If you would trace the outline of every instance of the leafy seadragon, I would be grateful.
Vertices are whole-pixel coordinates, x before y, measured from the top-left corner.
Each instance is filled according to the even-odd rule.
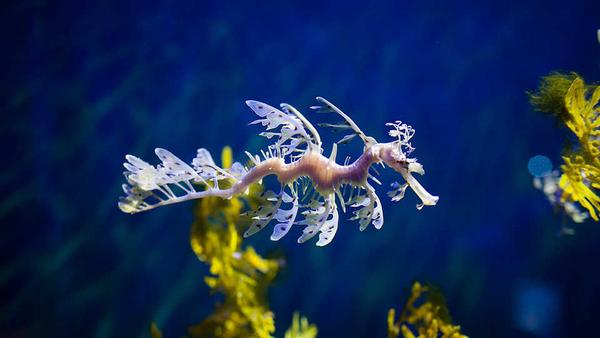
[[[124,165],[127,170],[124,174],[129,184],[124,184],[123,189],[127,196],[120,198],[119,207],[123,212],[135,213],[170,204],[211,196],[229,198],[245,192],[252,183],[258,182],[268,175],[275,175],[281,184],[279,192],[267,191],[264,196],[270,203],[247,213],[254,220],[243,236],[247,237],[266,227],[272,221],[277,221],[270,239],[276,241],[285,236],[294,224],[306,226],[297,243],[302,243],[319,234],[318,246],[329,245],[337,230],[339,218],[338,202],[344,212],[347,205],[356,209],[351,220],[358,220],[361,232],[371,223],[379,230],[384,222],[381,202],[369,180],[381,184],[369,171],[373,164],[386,164],[400,174],[406,183],[402,184],[394,183],[388,195],[395,201],[402,199],[410,186],[422,202],[416,207],[420,209],[425,205],[435,205],[439,199],[426,191],[412,174],[425,174],[422,165],[414,158],[408,157],[414,149],[410,142],[415,132],[412,127],[399,121],[386,124],[392,128],[389,135],[397,139],[387,143],[379,143],[372,137],[365,135],[352,119],[324,98],[316,97],[320,105],[310,108],[320,112],[334,112],[344,120],[337,124],[320,124],[323,126],[346,131],[350,133],[334,144],[329,158],[323,155],[321,138],[315,127],[296,109],[289,104],[281,103],[281,110],[264,103],[250,100],[245,103],[261,118],[249,124],[261,124],[267,130],[259,134],[269,139],[276,138],[275,143],[269,146],[267,152],[262,151],[263,158],[246,152],[252,164],[250,168],[237,162],[227,169],[217,166],[206,149],[200,148],[190,166],[165,149],[158,148],[154,151],[162,163],[155,167],[132,155],[127,155]],[[358,136],[364,144],[363,154],[351,164],[347,158],[343,165],[336,163],[337,144],[343,144]],[[234,183],[226,187],[219,187],[219,180],[227,179]],[[298,214],[302,214],[303,220],[296,220]]]

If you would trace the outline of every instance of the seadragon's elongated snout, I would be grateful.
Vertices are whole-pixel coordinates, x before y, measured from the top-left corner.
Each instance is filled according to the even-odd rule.
[[[418,181],[413,175],[413,173],[424,174],[423,166],[414,159],[399,158],[396,153],[392,143],[382,144],[382,147],[389,146],[389,149],[382,149],[380,157],[381,160],[401,175],[408,185],[396,186],[394,191],[390,192],[390,195],[395,202],[404,196],[404,192],[407,187],[410,187],[420,199],[422,203],[419,208],[424,205],[431,206],[436,205],[439,199],[439,196],[435,196],[429,193]],[[401,197],[394,199],[397,196]]]
[[[430,194],[417,180],[412,174],[412,172],[416,172],[421,174],[424,173],[422,166],[416,162],[408,164],[408,168],[399,168],[401,169],[393,168],[402,175],[404,179],[411,188],[421,200],[423,205],[431,206],[436,205],[439,199],[439,196],[435,196]],[[420,167],[420,171],[411,171],[412,164],[418,164]]]
[[[420,210],[424,205],[432,206],[437,204],[439,197],[431,194],[421,185],[413,175],[414,172],[424,176],[424,170],[422,165],[414,158],[408,158],[408,156],[414,149],[409,141],[414,134],[414,129],[406,124],[398,121],[394,123],[389,123],[386,125],[394,127],[389,133],[391,137],[397,137],[397,140],[387,143],[379,143],[375,145],[373,150],[378,158],[380,160],[401,174],[406,183],[405,185],[394,184],[394,190],[388,193],[394,202],[403,198],[406,188],[410,187],[421,200],[422,203],[417,206]]]

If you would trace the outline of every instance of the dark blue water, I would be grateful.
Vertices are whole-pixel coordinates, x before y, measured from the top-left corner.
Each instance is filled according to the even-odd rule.
[[[557,237],[563,219],[554,213],[541,192],[533,189],[526,161],[542,153],[558,164],[566,133],[549,117],[531,111],[525,92],[536,87],[539,77],[555,70],[576,71],[589,81],[600,80],[600,47],[595,34],[600,25],[600,1],[513,1],[492,3],[479,1],[446,3],[418,1],[326,4],[308,1],[228,5],[218,2],[61,2],[25,1],[3,5],[0,14],[2,53],[0,138],[5,159],[0,172],[0,334],[9,337],[123,337],[148,336],[148,324],[155,320],[168,337],[179,337],[211,311],[215,300],[201,281],[208,269],[196,259],[188,243],[192,203],[184,204],[132,216],[118,212],[123,155],[130,152],[150,160],[157,145],[191,160],[197,147],[207,147],[217,158],[223,145],[231,145],[238,160],[244,160],[243,151],[264,149],[269,143],[257,135],[261,128],[246,125],[254,118],[243,100],[256,99],[275,104],[287,101],[306,112],[318,94],[329,99],[354,118],[367,134],[386,141],[385,121],[404,120],[416,129],[414,154],[427,170],[421,182],[441,199],[437,206],[418,211],[413,193],[400,203],[391,203],[380,188],[386,220],[383,229],[359,232],[357,223],[343,221],[334,241],[327,248],[296,244],[297,232],[273,244],[264,231],[248,240],[260,253],[283,251],[288,265],[270,292],[270,305],[276,316],[277,336],[281,337],[296,309],[319,326],[319,337],[385,337],[387,309],[402,306],[414,280],[429,281],[444,291],[454,321],[471,337],[593,337],[600,303],[600,274],[596,268],[600,250],[600,225],[592,222],[577,226],[574,237]],[[339,152],[355,155],[363,149],[353,142]]]

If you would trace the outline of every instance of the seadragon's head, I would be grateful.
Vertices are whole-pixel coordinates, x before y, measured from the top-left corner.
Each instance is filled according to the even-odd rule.
[[[412,174],[416,173],[420,175],[424,175],[424,170],[422,165],[418,163],[416,158],[410,158],[409,156],[414,149],[410,141],[416,131],[409,125],[400,121],[385,124],[394,128],[389,131],[389,135],[396,138],[393,142],[385,143],[377,143],[372,146],[372,150],[375,156],[381,161],[402,175],[406,183],[401,185],[396,182],[392,184],[393,190],[388,193],[394,202],[404,198],[405,190],[409,187],[414,191],[423,203],[418,205],[419,209],[426,205],[436,205],[440,197],[432,195],[426,191],[424,187],[416,180]]]
[[[406,183],[402,184],[395,182],[392,184],[393,190],[387,193],[394,201],[400,201],[404,196],[407,188],[410,187],[417,195],[421,199],[421,203],[416,206],[419,209],[426,205],[431,206],[437,204],[439,197],[430,194],[425,189],[415,178],[412,174],[417,173],[423,176],[424,172],[423,166],[414,158],[409,157],[414,149],[410,142],[411,138],[414,136],[415,130],[410,126],[400,121],[385,124],[393,128],[389,131],[389,135],[397,139],[387,143],[380,143],[373,137],[366,135],[351,118],[330,102],[321,97],[317,97],[317,101],[322,105],[310,107],[319,111],[333,112],[342,117],[343,122],[334,124],[319,124],[322,126],[333,128],[335,130],[350,130],[350,133],[336,143],[343,144],[357,136],[361,139],[364,145],[365,154],[369,154],[372,160],[379,163],[386,164],[402,175]]]

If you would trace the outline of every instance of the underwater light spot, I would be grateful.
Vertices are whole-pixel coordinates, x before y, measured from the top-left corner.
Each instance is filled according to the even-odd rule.
[[[547,157],[543,155],[536,155],[531,158],[528,162],[528,172],[535,177],[542,177],[548,175],[552,171],[553,167],[551,160]]]
[[[555,332],[559,331],[561,324],[562,312],[564,308],[564,303],[558,288],[554,285],[534,280],[522,280],[517,283],[513,295],[513,300],[512,305],[513,311],[513,319],[516,326],[523,331],[532,333],[540,337],[553,337]]]

